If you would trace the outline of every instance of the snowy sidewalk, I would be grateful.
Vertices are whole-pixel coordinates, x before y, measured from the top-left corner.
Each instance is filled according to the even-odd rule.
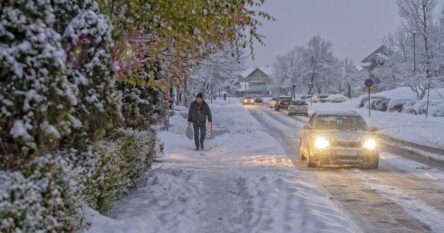
[[[360,232],[359,228],[330,200],[329,196],[307,180],[296,167],[277,141],[264,132],[256,121],[239,103],[211,105],[214,118],[215,139],[207,141],[205,152],[194,152],[194,143],[185,137],[186,119],[179,113],[170,119],[173,126],[168,132],[163,132],[159,135],[165,143],[165,154],[159,157],[157,162],[147,174],[148,178],[147,184],[115,205],[107,217],[95,214],[90,233],[163,233],[188,233],[201,232],[205,233],[232,232]]]

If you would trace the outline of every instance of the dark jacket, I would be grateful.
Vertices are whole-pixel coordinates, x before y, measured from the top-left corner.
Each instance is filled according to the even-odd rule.
[[[194,123],[199,124],[201,125],[206,123],[207,117],[209,122],[212,122],[212,115],[209,107],[207,103],[205,102],[199,105],[196,101],[193,101],[190,106],[188,116],[188,121]]]

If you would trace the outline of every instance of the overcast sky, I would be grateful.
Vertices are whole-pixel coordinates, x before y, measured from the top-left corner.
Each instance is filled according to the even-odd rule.
[[[304,44],[314,35],[318,34],[334,43],[334,52],[338,57],[343,58],[348,56],[353,58],[356,65],[359,65],[361,60],[381,45],[382,38],[388,33],[394,31],[400,24],[401,20],[398,14],[398,9],[396,4],[396,0],[267,0],[263,9],[272,15],[277,19],[275,22],[269,21],[259,30],[266,36],[265,42],[267,46],[264,47],[258,44],[255,47],[255,61],[249,61],[247,66],[259,66],[272,65],[277,55],[285,53],[296,46]]]

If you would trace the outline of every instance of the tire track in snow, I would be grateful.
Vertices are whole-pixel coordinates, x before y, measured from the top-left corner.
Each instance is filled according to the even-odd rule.
[[[306,174],[312,177],[319,183],[348,211],[365,231],[372,232],[430,232],[432,228],[417,219],[406,214],[404,209],[387,197],[383,197],[374,190],[368,188],[368,185],[355,175],[344,169],[338,170],[329,170],[323,169],[319,172],[320,169],[304,169],[299,161],[294,160],[296,166],[303,170]],[[261,114],[257,114],[262,110],[253,109],[249,109],[251,114],[255,117],[258,122],[266,128],[271,135],[279,139],[289,153],[298,153],[297,147],[289,146],[298,143],[288,138],[282,131],[282,124],[279,128],[268,120],[261,119]],[[338,184],[338,181],[343,181],[343,184]]]

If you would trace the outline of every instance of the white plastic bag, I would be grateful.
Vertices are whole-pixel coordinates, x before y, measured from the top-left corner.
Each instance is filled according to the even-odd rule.
[[[193,137],[193,130],[190,124],[189,124],[186,129],[186,137],[191,140]]]

